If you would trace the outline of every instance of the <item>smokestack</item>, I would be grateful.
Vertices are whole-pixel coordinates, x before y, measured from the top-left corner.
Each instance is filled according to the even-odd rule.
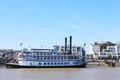
[[[67,50],[67,37],[65,37],[65,53]]]
[[[70,36],[70,54],[72,54],[72,36]]]

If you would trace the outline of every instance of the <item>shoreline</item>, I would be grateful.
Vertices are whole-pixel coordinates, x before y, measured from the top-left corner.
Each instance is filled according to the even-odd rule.
[[[0,69],[2,67],[5,67],[5,65],[0,65]]]

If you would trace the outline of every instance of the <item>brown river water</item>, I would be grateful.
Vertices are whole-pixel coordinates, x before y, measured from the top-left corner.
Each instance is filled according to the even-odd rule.
[[[95,67],[79,68],[33,68],[35,69],[31,68],[17,69],[9,69],[4,67],[0,67],[0,80],[120,80],[120,67]]]

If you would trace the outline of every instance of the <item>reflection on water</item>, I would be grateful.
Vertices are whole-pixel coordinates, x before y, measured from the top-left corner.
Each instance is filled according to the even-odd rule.
[[[29,68],[19,69],[7,69],[4,67],[0,67],[0,80],[106,80],[104,79],[109,80],[120,80],[120,68],[116,67],[117,68],[103,67],[96,68],[94,67],[95,68],[90,67],[92,68],[45,68],[29,69],[31,68],[27,69]]]

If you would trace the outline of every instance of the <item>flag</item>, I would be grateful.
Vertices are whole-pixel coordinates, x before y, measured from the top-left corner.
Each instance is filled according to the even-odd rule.
[[[24,43],[20,43],[20,46],[24,45],[22,44]]]
[[[84,46],[86,46],[86,43],[84,43]]]

